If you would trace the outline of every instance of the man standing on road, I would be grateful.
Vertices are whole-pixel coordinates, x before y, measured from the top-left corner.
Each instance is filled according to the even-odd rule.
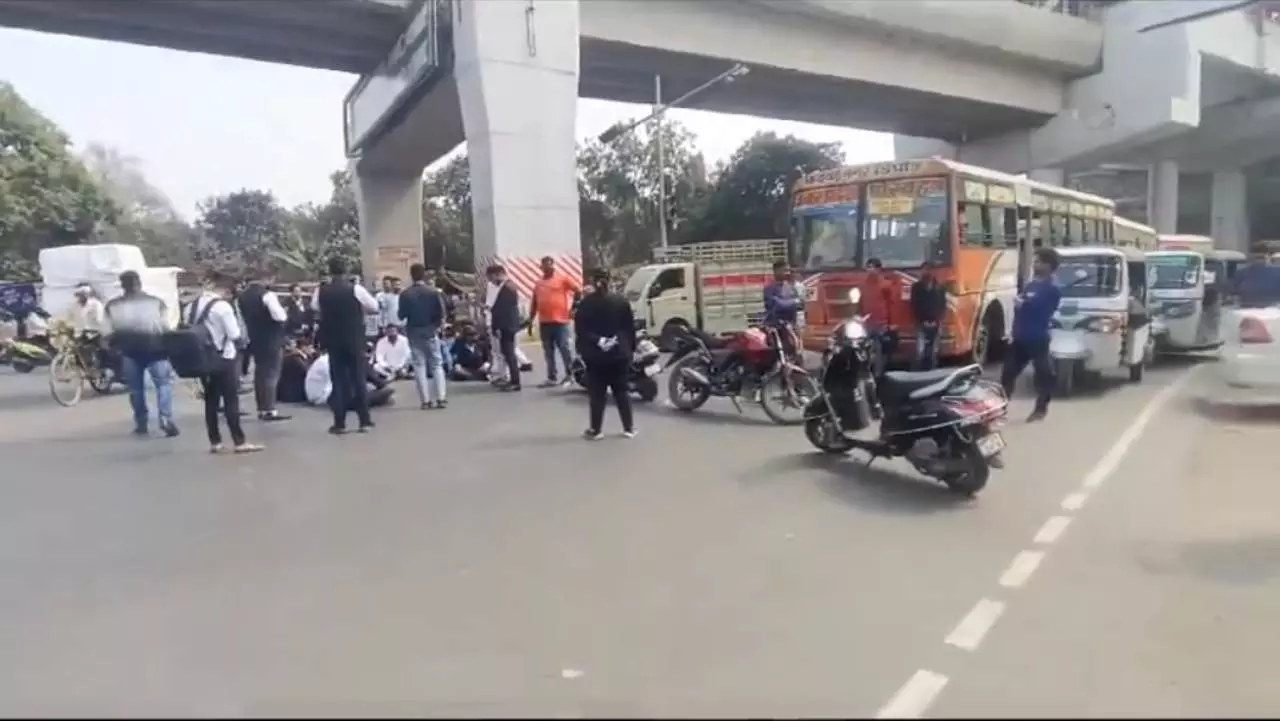
[[[501,386],[501,390],[517,392],[521,390],[521,367],[516,351],[516,337],[520,328],[526,325],[521,318],[518,292],[507,276],[505,269],[499,265],[492,265],[487,269],[486,274],[491,283],[496,287],[496,292],[490,312],[490,328],[497,336],[500,353],[507,368],[508,380]]]
[[[543,349],[547,375],[542,388],[558,386],[557,378],[556,357],[557,351],[564,367],[564,384],[569,384],[572,359],[569,340],[571,311],[580,296],[579,288],[574,280],[556,271],[554,258],[547,256],[541,259],[542,278],[534,287],[528,331],[532,336],[534,317],[538,321],[540,338]]]
[[[239,376],[237,341],[241,338],[241,328],[230,300],[235,282],[226,277],[207,280],[205,290],[191,305],[188,311],[188,318],[191,323],[201,320],[207,330],[209,339],[221,354],[222,364],[217,370],[200,378],[206,429],[212,454],[224,451],[218,416],[221,409],[229,430],[235,454],[262,451],[262,446],[248,443],[241,427],[238,396]]]
[[[427,282],[427,270],[423,264],[415,263],[409,268],[413,285],[398,298],[398,320],[403,321],[411,355],[414,378],[422,410],[447,408],[446,389],[446,374],[443,369],[440,334],[446,311],[442,294]]]
[[[401,324],[401,319],[398,311],[400,296],[400,279],[389,275],[382,278],[382,291],[375,296],[379,309],[378,321],[379,333],[384,332],[388,326]]]
[[[345,260],[333,257],[328,263],[332,280],[318,291],[319,324],[317,338],[327,352],[332,386],[328,400],[333,412],[334,422],[328,432],[339,436],[346,432],[346,420],[349,409],[356,412],[361,433],[371,429],[374,425],[370,416],[366,390],[367,364],[364,333],[366,317],[376,315],[378,311],[377,302],[364,287],[349,280]]]
[[[248,335],[249,351],[253,361],[253,378],[255,398],[259,420],[267,422],[288,420],[290,416],[281,414],[276,408],[276,402],[283,358],[288,316],[276,293],[269,288],[270,278],[265,275],[250,282],[238,298],[238,306]]]
[[[1053,275],[1059,264],[1059,257],[1052,248],[1043,248],[1036,251],[1033,264],[1033,279],[1025,285],[1015,300],[1015,307],[1011,343],[1008,348],[1002,375],[1002,383],[1006,395],[1011,397],[1017,379],[1028,363],[1032,364],[1037,395],[1034,409],[1027,421],[1034,422],[1042,420],[1046,415],[1055,380],[1053,364],[1049,353],[1051,321],[1061,302],[1061,291],[1054,281]]]
[[[163,336],[170,328],[166,304],[158,298],[142,291],[139,273],[129,270],[118,276],[124,294],[106,303],[105,313],[110,345],[121,354],[124,379],[129,389],[135,425],[134,434],[141,436],[148,435],[149,410],[147,406],[145,380],[149,373],[155,388],[159,426],[168,438],[177,436],[179,431],[173,419],[173,372],[163,353]]]
[[[577,351],[586,366],[586,380],[589,397],[589,425],[583,435],[588,441],[601,438],[604,412],[608,395],[612,393],[623,428],[624,437],[631,438],[636,436],[627,378],[635,344],[635,323],[630,303],[623,297],[610,291],[608,271],[596,268],[589,277],[594,290],[582,298],[574,318]]]
[[[916,337],[916,369],[921,370],[931,370],[937,366],[940,325],[944,318],[947,307],[946,291],[937,281],[932,263],[926,260],[922,267],[920,278],[911,287],[911,305],[917,332]]]
[[[867,317],[867,329],[876,341],[880,351],[878,362],[880,366],[875,372],[879,373],[891,361],[896,350],[896,340],[890,327],[891,319],[890,311],[894,301],[891,282],[884,275],[882,262],[877,258],[870,258],[865,263],[867,274],[861,292],[859,307]]]

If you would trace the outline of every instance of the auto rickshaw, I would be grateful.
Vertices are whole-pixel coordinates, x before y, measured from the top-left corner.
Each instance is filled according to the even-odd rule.
[[[1220,327],[1228,272],[1226,251],[1163,250],[1148,253],[1148,294],[1156,328],[1155,343],[1157,354],[1169,354],[1215,350],[1224,343]]]
[[[1149,313],[1146,307],[1146,255],[1133,247],[1087,246],[1057,248],[1060,264],[1054,278],[1061,290],[1062,300],[1051,324],[1050,356],[1054,360],[1059,395],[1070,395],[1080,380],[1089,376],[1098,377],[1117,368],[1127,370],[1130,382],[1140,382],[1154,354]]]

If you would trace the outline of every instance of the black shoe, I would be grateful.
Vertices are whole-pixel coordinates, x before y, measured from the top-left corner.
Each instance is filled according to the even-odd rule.
[[[1028,417],[1026,420],[1027,423],[1035,423],[1044,420],[1047,414],[1047,409],[1035,409]]]
[[[161,425],[161,428],[166,438],[172,438],[177,437],[180,433],[179,428],[172,422],[168,422]]]
[[[260,413],[259,416],[259,420],[265,422],[273,422],[290,420],[291,416],[283,414],[278,411],[270,411],[272,412]]]
[[[522,391],[522,386],[517,384],[512,384],[508,383],[501,386],[500,385],[500,389],[505,392],[518,392]]]
[[[588,429],[583,432],[582,436],[585,440],[592,441],[599,440],[602,436],[601,431],[593,429]]]
[[[360,424],[358,428],[358,433],[366,433],[376,427],[375,423],[371,421]]]
[[[343,435],[347,432],[346,427],[332,426],[328,430],[329,434],[338,436]]]
[[[143,426],[137,426],[133,429],[132,433],[134,436],[143,437],[149,436],[149,431],[147,427]]]

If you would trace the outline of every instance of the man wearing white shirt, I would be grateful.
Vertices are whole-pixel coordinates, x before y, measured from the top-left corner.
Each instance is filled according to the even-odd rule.
[[[318,406],[329,402],[334,389],[331,376],[329,356],[326,352],[317,357],[312,363],[307,372],[304,382],[304,389],[308,403]],[[365,379],[365,385],[369,406],[376,407],[389,403],[394,392],[392,388],[384,382],[375,385],[371,379]]]
[[[74,292],[76,302],[71,311],[71,323],[74,330],[77,334],[92,333],[100,334],[103,330],[105,322],[105,307],[102,301],[96,297],[91,287],[87,285],[78,285]]]
[[[410,357],[411,359],[409,344],[406,338],[400,335],[398,325],[387,325],[385,334],[376,343],[374,353],[375,364],[379,371],[397,378],[404,378],[409,376]]]
[[[269,288],[269,278],[263,277],[251,282],[239,296],[237,302],[248,335],[249,351],[253,361],[254,390],[259,420],[265,421],[281,421],[290,418],[276,410],[276,402],[286,336],[285,328],[288,317],[276,293]]]
[[[227,277],[206,282],[205,291],[191,303],[186,321],[193,325],[198,321],[204,325],[214,346],[220,350],[222,362],[217,371],[200,378],[203,398],[205,421],[211,452],[218,453],[224,449],[219,426],[218,414],[221,406],[236,454],[262,450],[261,446],[247,443],[241,426],[238,396],[239,368],[237,341],[241,338],[241,328],[230,299],[235,282]]]
[[[399,307],[400,279],[389,275],[382,278],[382,291],[377,294],[376,298],[379,308],[378,323],[380,332],[385,332],[389,326],[400,326],[402,322],[399,316],[398,305]]]
[[[368,363],[363,324],[365,318],[378,312],[377,302],[363,287],[348,280],[345,260],[339,256],[329,260],[330,282],[321,288],[317,294],[319,318],[317,341],[327,351],[330,375],[333,382],[333,392],[329,395],[335,423],[328,429],[331,434],[340,435],[346,432],[346,420],[349,410],[356,411],[360,432],[372,429],[374,425],[368,411],[369,405],[365,387]]]

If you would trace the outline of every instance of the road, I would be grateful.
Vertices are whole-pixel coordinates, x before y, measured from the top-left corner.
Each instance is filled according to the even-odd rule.
[[[1280,584],[1280,541],[1271,522],[1280,493],[1261,474],[1275,425],[1207,420],[1185,400],[1203,380],[1185,362],[1152,370],[1143,385],[1114,384],[1100,393],[1056,402],[1046,423],[1009,425],[1007,466],[975,500],[960,500],[896,462],[864,463],[814,454],[798,429],[771,427],[757,410],[740,417],[722,401],[693,416],[651,406],[640,414],[640,437],[583,443],[585,404],[581,394],[527,390],[519,397],[458,385],[449,411],[423,413],[411,402],[379,414],[373,435],[329,438],[325,413],[303,408],[290,423],[246,428],[268,451],[245,457],[209,457],[193,400],[182,398],[181,438],[132,440],[123,398],[92,399],[73,409],[56,408],[37,379],[0,373],[0,713],[141,715],[788,716],[1240,715],[1273,713],[1280,698],[1267,670]],[[1017,398],[1011,416],[1025,418],[1030,400]]]

